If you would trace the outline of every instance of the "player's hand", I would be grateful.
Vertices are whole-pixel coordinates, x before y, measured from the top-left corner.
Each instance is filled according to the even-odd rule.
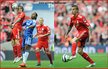
[[[67,41],[68,35],[65,35],[65,41]]]
[[[13,29],[15,25],[15,24],[13,22],[12,27]]]
[[[37,37],[37,34],[33,36],[33,38]]]
[[[24,31],[28,28],[24,28],[23,31]]]

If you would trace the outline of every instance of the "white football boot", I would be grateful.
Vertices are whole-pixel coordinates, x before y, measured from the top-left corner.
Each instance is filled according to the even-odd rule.
[[[76,54],[75,56],[70,56],[69,61],[75,58],[76,58]]]
[[[16,61],[16,63],[20,61],[22,59],[22,55],[21,57],[18,57]]]
[[[92,67],[96,65],[96,63],[93,63],[88,66],[87,67],[87,68]]]
[[[17,56],[15,59],[14,57],[13,63],[15,63],[18,58]]]

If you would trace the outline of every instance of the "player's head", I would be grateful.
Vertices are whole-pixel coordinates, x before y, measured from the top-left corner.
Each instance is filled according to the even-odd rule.
[[[39,25],[42,26],[44,21],[43,18],[39,18]]]
[[[36,20],[38,15],[35,11],[33,14],[32,12],[31,19]]]
[[[18,13],[25,11],[24,10],[23,6],[18,5]]]
[[[74,15],[78,13],[79,11],[79,9],[77,5],[72,5],[72,14],[74,14]]]

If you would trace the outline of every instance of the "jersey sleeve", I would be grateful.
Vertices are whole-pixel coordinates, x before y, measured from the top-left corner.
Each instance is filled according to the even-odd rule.
[[[25,13],[23,12],[21,12],[19,16],[19,18],[21,18],[25,17]]]
[[[51,33],[51,31],[49,27],[47,25],[46,29],[47,33]]]
[[[91,26],[90,25],[84,16],[82,18],[82,23],[87,27]]]
[[[70,22],[69,22],[68,26],[73,26],[72,19],[73,18],[70,18]]]
[[[22,23],[24,24],[22,24],[23,26],[27,24],[25,23],[29,20],[26,21]]]

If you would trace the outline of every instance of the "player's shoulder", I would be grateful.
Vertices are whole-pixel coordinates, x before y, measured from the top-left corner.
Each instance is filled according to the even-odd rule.
[[[73,19],[74,17],[74,15],[71,15],[70,19]]]
[[[25,13],[23,12],[21,12],[20,15],[25,16]]]
[[[81,19],[86,17],[82,16],[84,15],[78,14],[78,18],[82,18]]]
[[[43,27],[47,28],[48,26],[47,25],[43,25]]]
[[[31,22],[30,18],[29,20],[28,18],[27,22]]]

